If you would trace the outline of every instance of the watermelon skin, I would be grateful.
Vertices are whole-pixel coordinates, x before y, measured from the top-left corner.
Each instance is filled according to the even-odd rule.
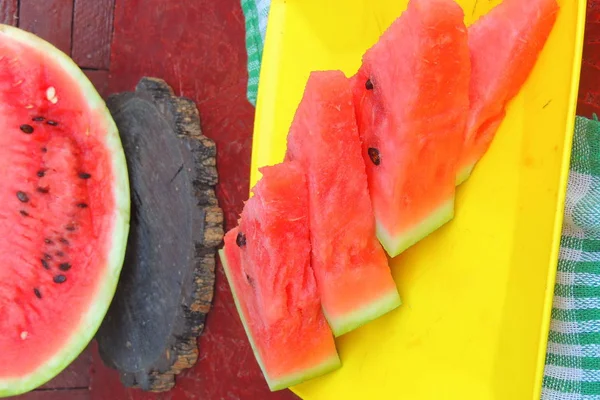
[[[253,189],[254,194],[245,205],[238,228],[234,228],[225,235],[225,247],[220,254],[238,311],[258,362],[271,390],[276,391],[326,373],[341,366],[332,333],[322,312],[316,283],[310,263],[310,244],[308,220],[308,194],[304,173],[297,163],[284,163],[260,169],[263,176]]]
[[[353,89],[358,125],[363,147],[362,152],[366,166],[370,194],[375,214],[378,238],[390,256],[396,256],[453,218],[454,210],[455,182],[458,160],[462,148],[468,108],[468,95],[470,64],[466,29],[461,8],[453,0],[411,0],[405,12],[385,31],[376,44],[365,53],[361,67],[353,79]]]
[[[335,336],[340,336],[398,307],[401,301],[387,262],[387,258],[375,234],[375,222],[367,186],[367,178],[356,121],[350,82],[341,71],[320,71],[311,73],[288,135],[286,159],[300,161],[306,172],[309,190],[310,229],[312,249],[312,262],[325,316]]]
[[[508,102],[516,95],[529,76],[544,46],[556,20],[559,7],[556,0],[505,0],[469,27],[469,45],[472,68],[469,96],[470,100],[470,107],[464,146],[459,163],[456,183],[459,184],[468,179],[475,165],[488,149],[505,115]]]
[[[0,226],[0,251],[3,255],[0,275],[4,284],[0,285],[0,351],[2,355],[0,366],[0,397],[14,396],[31,390],[49,381],[67,366],[85,349],[97,330],[113,297],[123,262],[129,226],[129,189],[126,163],[117,129],[102,99],[79,68],[69,57],[38,37],[13,27],[0,24],[0,114],[5,125],[0,138],[0,172],[4,177],[0,190],[0,201],[4,204]],[[37,253],[45,241],[43,235],[61,214],[61,207],[74,204],[65,194],[87,194],[87,207],[70,243],[72,268],[63,274],[69,279],[59,285],[52,283],[52,271],[58,271],[51,260],[49,275],[45,275]],[[60,186],[61,191],[51,191],[52,201],[45,204],[38,193],[32,193],[26,205],[15,199],[14,188],[29,188],[36,180],[36,157],[47,160],[54,168],[84,166],[92,175],[83,186],[57,170],[60,180],[49,172],[43,179],[52,189]],[[61,120],[61,135],[50,136],[51,126],[35,126],[36,131],[27,137],[19,128],[25,118],[38,113]],[[37,145],[42,139],[51,145],[43,155]],[[47,213],[41,222],[35,215],[35,209],[55,211]],[[21,206],[30,210],[28,218],[18,214]],[[18,240],[26,231],[30,239],[25,244]],[[41,299],[35,298],[34,286],[44,295]],[[56,96],[49,96],[48,88],[52,84]],[[17,267],[19,279],[13,279]]]

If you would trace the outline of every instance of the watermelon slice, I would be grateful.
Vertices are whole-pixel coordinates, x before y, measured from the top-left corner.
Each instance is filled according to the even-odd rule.
[[[315,279],[310,264],[310,242],[308,220],[308,191],[303,170],[296,163],[290,162],[260,169],[263,176],[253,189],[254,195],[245,205],[238,228],[229,231],[225,237],[225,246],[220,255],[239,313],[258,362],[271,390],[279,390],[323,374],[341,366],[332,333],[322,312]]]
[[[303,97],[296,112],[288,137],[287,159],[298,160],[306,170],[309,190],[310,228],[312,251],[312,266],[314,270],[325,315],[335,335],[342,335],[382,315],[399,306],[401,302],[387,262],[387,258],[375,234],[375,224],[371,202],[368,193],[366,173],[356,121],[350,82],[341,71],[323,71],[310,74]]]
[[[30,390],[50,380],[79,355],[95,334],[113,297],[124,257],[129,217],[129,191],[125,159],[116,127],[102,100],[84,74],[68,57],[46,42],[19,29],[0,25],[0,118],[4,127],[0,137],[0,174],[3,178],[0,188],[0,253],[2,257],[0,272],[0,397],[16,395]]]
[[[555,0],[505,0],[469,27],[469,44],[472,67],[472,76],[470,84],[470,108],[464,147],[460,158],[457,176],[457,184],[464,182],[470,175],[475,165],[488,149],[496,132],[504,118],[507,104],[518,92],[527,79],[554,25],[559,7]]]
[[[391,257],[397,255],[451,219],[454,212],[455,180],[458,160],[462,145],[468,107],[468,91],[470,68],[467,34],[462,10],[453,0],[411,0],[406,11],[386,30],[375,45],[365,53],[362,65],[352,80],[358,125],[363,145],[362,153],[366,163],[369,189],[376,219],[377,236]]]

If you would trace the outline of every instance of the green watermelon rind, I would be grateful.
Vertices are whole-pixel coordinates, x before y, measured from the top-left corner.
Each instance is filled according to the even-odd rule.
[[[341,361],[337,352],[329,358],[325,360],[321,363],[311,368],[286,376],[275,378],[271,377],[265,367],[256,345],[254,339],[242,310],[237,293],[234,282],[224,250],[220,248],[219,254],[233,297],[238,313],[256,359],[271,391],[282,390],[333,371],[341,367]]]
[[[457,173],[456,182],[456,186],[458,186],[465,182],[471,175],[472,172],[475,166],[475,162],[471,165],[463,168]]]
[[[391,236],[380,221],[376,218],[376,233],[380,242],[390,257],[395,257],[404,251],[429,235],[449,221],[453,219],[454,215],[454,196],[439,207],[417,225],[396,238]]]
[[[395,287],[377,300],[357,310],[351,312],[342,316],[334,317],[330,315],[324,310],[323,311],[333,333],[335,337],[339,337],[364,325],[386,314],[399,307],[402,303],[401,299]]]
[[[0,24],[0,40],[12,40],[39,50],[70,76],[84,94],[90,109],[95,111],[95,116],[101,118],[107,129],[105,144],[111,155],[113,175],[113,185],[115,196],[115,212],[112,230],[112,241],[107,259],[106,275],[98,287],[97,292],[92,298],[90,307],[82,317],[79,325],[62,347],[48,360],[36,370],[28,375],[6,379],[0,379],[0,397],[15,396],[32,390],[44,384],[56,376],[78,357],[92,340],[107,312],[115,293],[124,259],[129,228],[130,208],[130,197],[127,165],[117,128],[104,102],[90,81],[76,64],[65,54],[46,41],[32,34],[10,26]]]

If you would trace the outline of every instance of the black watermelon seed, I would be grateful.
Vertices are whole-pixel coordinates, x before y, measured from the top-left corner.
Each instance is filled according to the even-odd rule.
[[[53,281],[58,284],[64,283],[67,279],[65,275],[56,275],[55,277],[54,275]]]
[[[35,190],[37,190],[37,192],[47,194],[49,192],[49,188],[47,187],[39,187]]]
[[[57,126],[58,124],[58,122],[52,120],[48,120],[47,123],[49,125],[53,126]]]
[[[47,152],[47,148],[46,147],[42,147],[41,150],[44,154],[45,153]]]
[[[51,239],[47,238],[44,240],[46,244],[53,244],[53,241]]]
[[[87,179],[91,178],[91,175],[89,173],[81,172],[77,175],[82,179]]]
[[[25,133],[28,134],[32,134],[34,130],[34,129],[31,125],[25,124],[24,124],[20,126],[20,130]]]
[[[28,196],[25,192],[21,191],[17,191],[16,195],[20,202],[26,203],[29,201],[29,197]]]
[[[378,166],[381,162],[379,151],[378,149],[374,148],[369,148],[368,150],[368,154],[370,158],[374,165]]]
[[[29,213],[28,212],[24,210],[20,210],[20,214],[25,217],[28,217],[29,215]]]
[[[35,288],[33,289],[35,296],[39,299],[43,298],[42,297],[42,295],[40,291],[38,290],[40,289]]]
[[[70,232],[75,231],[76,227],[72,224],[67,224],[69,225],[66,225],[65,229]]]
[[[245,246],[246,244],[246,236],[241,232],[239,232],[236,238],[236,243],[240,248]]]
[[[50,267],[46,260],[45,259],[41,259],[41,263],[44,268],[48,270],[50,269]]]
[[[45,120],[45,118],[41,116],[37,116],[32,118],[32,121],[37,122],[41,122]]]
[[[68,263],[62,263],[59,265],[59,269],[62,271],[67,271],[71,269],[71,265]]]
[[[67,245],[69,245],[69,241],[68,240],[64,238],[60,238],[59,241],[64,244]]]
[[[89,206],[85,203],[78,203],[77,206],[79,208],[86,208]]]
[[[37,172],[37,176],[40,177],[40,178],[45,176],[45,172],[44,170],[40,170]]]
[[[53,257],[49,254],[45,253],[44,256],[45,259],[47,260],[51,260],[52,258]]]
[[[254,287],[254,279],[247,274],[245,274],[246,276],[247,281],[250,285],[250,286]]]
[[[373,84],[370,79],[368,79],[365,84],[366,89],[369,90],[373,90],[374,87]]]
[[[59,257],[63,257],[64,256],[64,252],[60,251],[58,251],[54,254]]]

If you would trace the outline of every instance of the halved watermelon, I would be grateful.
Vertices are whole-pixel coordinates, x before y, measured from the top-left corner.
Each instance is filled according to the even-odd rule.
[[[346,333],[382,315],[399,306],[401,302],[387,262],[387,258],[375,234],[375,222],[368,192],[365,167],[361,152],[361,145],[357,127],[350,83],[341,71],[311,72],[288,135],[287,159],[298,160],[306,170],[309,192],[310,228],[312,251],[312,262],[324,312],[328,322],[336,336]]]
[[[296,162],[289,162],[260,169],[263,176],[253,189],[254,195],[245,205],[238,228],[229,231],[225,237],[225,246],[220,255],[240,316],[256,357],[271,390],[279,390],[338,368],[340,363],[332,333],[323,315],[313,271],[310,265],[310,243],[308,219],[308,190],[303,170]]]
[[[125,159],[116,127],[102,100],[80,69],[65,55],[49,44],[33,35],[12,27],[0,25],[0,118],[4,127],[0,137],[0,174],[3,178],[0,187],[0,253],[2,257],[0,272],[0,397],[26,392],[50,380],[79,355],[95,334],[113,297],[124,257],[129,217],[129,191]]]
[[[457,178],[457,184],[464,182],[470,175],[475,165],[488,149],[505,115],[507,103],[517,94],[532,70],[554,25],[559,8],[556,0],[505,0],[469,27],[469,44],[472,68],[470,87],[470,108],[464,145],[459,163]]]
[[[468,92],[470,68],[467,34],[462,10],[453,0],[411,0],[406,11],[386,30],[375,45],[365,53],[362,65],[352,81],[358,124],[363,146],[362,153],[366,163],[369,189],[374,209],[378,237],[390,256],[397,255],[451,219],[454,213],[455,180],[458,159],[462,146],[468,108]]]

